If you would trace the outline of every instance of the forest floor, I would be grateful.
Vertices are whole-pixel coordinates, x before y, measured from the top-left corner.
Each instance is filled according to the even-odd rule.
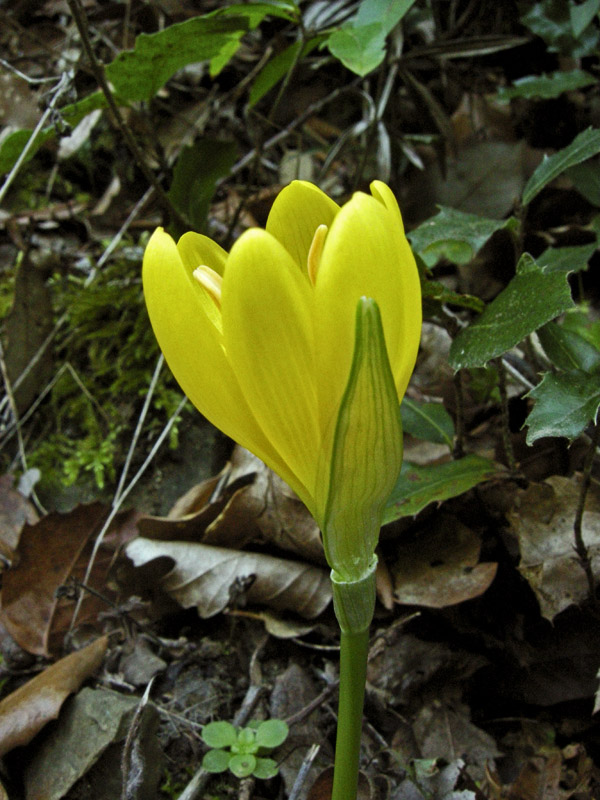
[[[523,24],[513,3],[417,3],[387,59],[367,77],[359,77],[318,47],[295,62],[289,78],[250,104],[249,95],[268,59],[293,41],[298,28],[282,17],[262,17],[219,73],[211,76],[204,61],[182,68],[149,98],[121,105],[120,120],[143,152],[143,165],[131,154],[122,126],[100,105],[72,126],[61,109],[95,93],[99,84],[76,19],[81,14],[96,60],[107,64],[132,47],[138,34],[155,32],[233,3],[135,1],[109,3],[22,0],[0,8],[0,120],[6,132],[30,131],[53,102],[38,151],[15,170],[0,213],[0,306],[5,397],[1,407],[0,550],[0,796],[12,800],[218,798],[321,800],[329,797],[336,724],[338,633],[318,528],[289,488],[253,456],[225,438],[186,403],[158,352],[144,308],[140,272],[143,249],[156,226],[190,220],[226,247],[248,226],[263,225],[277,192],[295,176],[316,182],[340,202],[379,177],[396,191],[409,237],[442,206],[496,220],[498,229],[466,258],[447,245],[429,273],[460,300],[446,305],[457,325],[500,294],[514,277],[517,247],[508,218],[520,218],[520,249],[536,257],[549,246],[587,250],[586,266],[569,279],[575,303],[597,324],[600,309],[597,204],[579,191],[570,172],[544,188],[523,214],[518,197],[545,155],[558,152],[589,126],[599,127],[598,52],[559,54]],[[381,530],[377,601],[370,648],[362,744],[360,800],[587,800],[600,796],[600,727],[595,712],[600,664],[600,613],[595,585],[600,573],[600,485],[594,425],[569,438],[548,435],[528,444],[525,421],[533,403],[518,375],[536,381],[538,358],[529,339],[501,365],[454,371],[449,362],[453,324],[443,326],[429,296],[418,360],[404,407],[406,473]],[[274,752],[279,774],[268,779],[203,772],[203,725],[218,719],[240,726],[263,719],[286,720],[290,735]],[[550,97],[498,94],[519,77],[582,68],[597,80]],[[331,9],[353,13],[357,3],[301,3],[305,20]],[[0,137],[0,161],[8,176],[15,163]],[[549,3],[525,3],[542,17]],[[428,408],[426,426],[412,416]]]

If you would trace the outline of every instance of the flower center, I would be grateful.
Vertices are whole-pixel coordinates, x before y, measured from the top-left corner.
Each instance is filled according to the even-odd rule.
[[[311,283],[315,286],[316,279],[324,244],[328,231],[327,225],[321,224],[316,229],[309,250],[307,261],[307,270]]]
[[[221,300],[222,276],[214,270],[207,266],[202,265],[193,271],[193,276],[203,287],[207,292],[219,310],[221,309]]]

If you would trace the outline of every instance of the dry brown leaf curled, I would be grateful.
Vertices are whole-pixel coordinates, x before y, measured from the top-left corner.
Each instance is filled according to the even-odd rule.
[[[216,615],[229,605],[232,587],[250,577],[255,578],[246,595],[249,602],[280,610],[291,610],[306,618],[314,618],[325,609],[332,598],[328,572],[318,567],[265,555],[187,542],[161,542],[140,537],[129,543],[125,552],[137,568],[155,559],[167,556],[175,562],[173,568],[161,580],[161,587],[184,608],[196,606],[200,616],[206,618]]]

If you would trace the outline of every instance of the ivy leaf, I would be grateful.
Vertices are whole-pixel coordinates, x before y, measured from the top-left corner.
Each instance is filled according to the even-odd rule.
[[[567,272],[577,272],[583,270],[587,270],[589,260],[597,248],[597,244],[594,242],[585,245],[556,248],[548,248],[538,257],[537,261],[543,272],[547,273],[560,271]]]
[[[487,362],[512,348],[527,336],[569,308],[574,306],[565,272],[544,273],[528,254],[523,254],[517,266],[517,274],[503,291],[494,299],[474,322],[460,332],[451,345],[448,359],[455,370],[467,367],[485,366]]]
[[[568,169],[590,158],[600,152],[600,130],[588,128],[577,136],[570,145],[551,156],[545,156],[543,161],[536,169],[524,188],[522,200],[523,205],[528,205],[546,185]]]
[[[550,322],[538,331],[538,337],[546,354],[555,366],[563,370],[577,370],[585,372],[592,372],[600,370],[600,351],[582,336],[576,332],[565,328],[554,322]]]
[[[441,502],[449,498],[460,495],[482,482],[494,478],[498,473],[498,469],[494,463],[478,455],[468,455],[461,459],[441,464],[421,466],[405,463],[400,476],[388,501],[384,513],[383,524],[388,523],[403,517],[416,515],[432,502]]]
[[[425,222],[408,234],[412,247],[421,257],[427,266],[433,267],[443,256],[457,265],[469,262],[496,231],[506,228],[511,229],[516,225],[514,219],[504,220],[495,220],[441,206],[438,214]]]
[[[580,371],[572,371],[559,374],[546,373],[540,384],[527,394],[537,402],[526,421],[528,427],[527,444],[531,444],[541,437],[565,437],[569,439],[575,438],[583,431],[590,421],[595,420],[600,404],[600,375],[587,373]]]
[[[404,432],[423,440],[446,445],[452,447],[454,432],[454,425],[451,417],[441,403],[419,403],[405,397],[402,402],[401,407],[402,425]]]

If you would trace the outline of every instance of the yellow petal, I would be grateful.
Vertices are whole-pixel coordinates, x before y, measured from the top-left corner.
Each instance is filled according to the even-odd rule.
[[[381,201],[362,193],[357,193],[342,208],[334,220],[326,239],[315,286],[315,333],[319,399],[321,411],[321,429],[326,430],[338,406],[348,378],[354,345],[354,312],[360,296],[372,297],[380,309],[390,363],[399,397],[403,396],[415,362],[421,332],[421,302],[419,278],[413,255],[396,217]]]
[[[187,232],[178,240],[177,247],[183,263],[187,269],[192,270],[202,265],[208,266],[222,276],[224,272],[225,265],[227,257],[227,252],[215,242],[206,236],[193,232]]]
[[[309,252],[317,227],[322,224],[329,226],[340,207],[315,185],[304,181],[293,181],[279,193],[273,204],[265,227],[287,250],[296,263],[306,273]]]
[[[227,263],[222,290],[223,335],[228,356],[248,404],[262,429],[280,455],[311,493],[314,485],[319,441],[314,376],[311,301],[312,288],[307,278],[299,271],[286,250],[271,234],[259,229],[249,229],[234,244]]]
[[[381,181],[373,181],[370,185],[372,195],[384,205],[392,214],[400,225],[402,233],[404,233],[404,226],[399,207],[394,194],[388,186]]]
[[[257,423],[245,400],[224,351],[220,332],[206,312],[207,306],[215,310],[216,306],[193,276],[191,268],[183,263],[173,239],[160,228],[151,237],[144,255],[143,270],[144,295],[153,329],[167,362],[183,391],[200,412],[217,427],[268,463],[299,493],[306,492],[301,485],[294,485],[294,476],[281,460]]]

